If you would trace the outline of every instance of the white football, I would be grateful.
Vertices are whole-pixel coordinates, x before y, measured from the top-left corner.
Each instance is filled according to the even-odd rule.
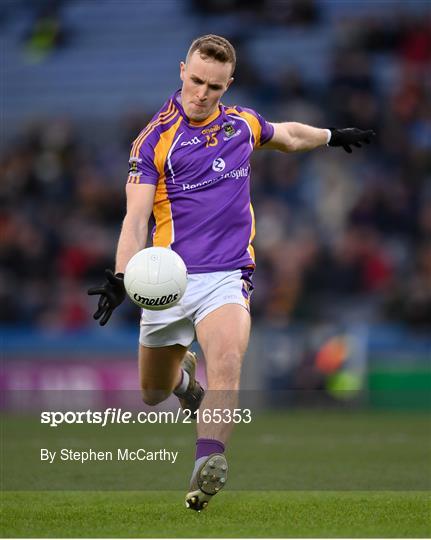
[[[133,302],[142,308],[150,310],[163,310],[173,306],[183,297],[187,284],[187,268],[181,257],[175,252],[170,249],[161,247],[150,247],[137,252],[129,261],[124,272],[124,283],[127,294]]]

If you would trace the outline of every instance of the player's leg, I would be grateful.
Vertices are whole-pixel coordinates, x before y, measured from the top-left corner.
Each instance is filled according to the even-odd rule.
[[[178,304],[168,309],[158,311],[142,310],[141,317],[139,343],[139,366],[141,387],[144,401],[149,404],[154,405],[164,400],[173,392],[179,399],[182,407],[190,409],[193,413],[199,406],[204,393],[200,385],[195,379],[196,363],[196,356],[188,350],[195,337],[194,323],[186,314],[184,303],[187,298],[188,291]]]
[[[177,344],[163,347],[146,347],[140,343],[139,350],[139,367],[141,391],[144,402],[150,405],[155,405],[168,398],[173,391],[179,399],[182,407],[192,410],[192,417],[200,405],[204,394],[202,387],[195,377],[197,361],[195,354],[189,351],[185,346]]]
[[[139,346],[139,373],[141,390],[144,402],[150,405],[154,405],[168,398],[173,391],[180,385],[182,376],[181,364],[188,348],[178,344],[164,347],[147,347],[141,344]]]
[[[250,314],[243,306],[236,304],[225,304],[209,314],[198,323],[196,328],[197,338],[205,357],[206,363],[208,392],[201,405],[202,410],[206,408],[213,410],[214,408],[231,409],[237,407],[242,361],[248,345],[250,332]],[[233,424],[228,422],[212,423],[198,422],[198,438],[216,439],[225,444],[232,430]]]
[[[240,304],[225,304],[205,316],[196,326],[197,338],[206,358],[208,390],[200,408],[201,416],[197,429],[198,433],[196,460],[191,482],[190,490],[186,497],[186,505],[192,509],[199,510],[206,507],[210,498],[224,486],[227,476],[227,463],[224,454],[225,445],[233,428],[233,422],[229,422],[225,410],[233,411],[238,405],[238,395],[242,361],[248,345],[250,330],[250,313]],[[205,416],[210,418],[215,409],[222,411],[222,421],[204,422],[203,410],[210,411]]]

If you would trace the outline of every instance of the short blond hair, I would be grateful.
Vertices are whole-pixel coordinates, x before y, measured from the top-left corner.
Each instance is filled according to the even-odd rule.
[[[236,64],[236,55],[235,50],[231,43],[226,39],[217,35],[209,34],[197,38],[193,41],[188,51],[186,62],[196,50],[204,58],[211,58],[222,63],[230,63],[232,66],[231,76],[233,74]]]

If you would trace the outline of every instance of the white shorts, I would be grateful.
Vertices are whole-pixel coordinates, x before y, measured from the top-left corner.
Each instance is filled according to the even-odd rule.
[[[143,309],[141,318],[139,343],[147,347],[160,347],[178,344],[189,347],[195,338],[195,326],[207,315],[219,307],[226,304],[239,304],[249,311],[249,300],[252,289],[251,276],[252,270],[248,269],[244,270],[239,269],[234,271],[222,271],[210,273],[194,274],[189,275],[186,291],[182,299],[174,306],[165,310],[153,311]]]

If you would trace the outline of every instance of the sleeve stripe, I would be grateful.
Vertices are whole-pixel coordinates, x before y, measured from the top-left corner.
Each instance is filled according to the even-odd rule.
[[[173,106],[172,100],[170,100],[168,106],[168,108],[164,111],[158,114],[158,116],[144,128],[135,140],[133,144],[133,150],[134,150],[139,141],[140,138],[155,124],[159,121],[161,120],[171,113],[174,107]]]
[[[242,111],[238,113],[238,114],[247,121],[251,128],[254,136],[255,142],[255,146],[260,146],[261,128],[261,126],[257,118],[250,113],[249,113],[245,111]]]
[[[175,109],[175,108],[171,100],[168,109],[164,112],[159,114],[155,120],[149,124],[144,129],[134,142],[132,148],[131,153],[131,157],[138,157],[139,153],[138,147],[140,147],[141,143],[141,139],[147,135],[151,129],[167,118]]]
[[[175,109],[170,116],[166,116],[163,121],[159,120],[152,124],[151,128],[145,130],[145,134],[143,133],[139,138],[140,142],[136,149],[137,155],[139,157],[139,152],[142,145],[146,138],[155,130],[157,126],[169,123],[170,122],[178,117],[181,119],[179,112]],[[129,175],[126,183],[140,183],[140,175]],[[178,120],[176,125],[177,127]]]
[[[175,110],[170,116],[165,118],[163,121],[159,121],[151,127],[152,128],[148,131],[146,133],[140,140],[139,145],[136,149],[136,156],[132,156],[134,157],[138,157],[139,156],[139,152],[142,145],[146,138],[160,125],[168,124],[169,123],[174,120],[179,116],[180,116],[179,112]]]
[[[153,181],[150,180],[152,179],[148,179],[148,181],[141,181],[141,175],[137,176],[133,176],[129,175],[126,183],[141,184],[150,184],[155,185]]]

